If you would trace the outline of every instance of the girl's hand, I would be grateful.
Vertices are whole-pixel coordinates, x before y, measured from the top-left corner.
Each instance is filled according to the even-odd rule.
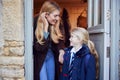
[[[43,20],[43,24],[44,26],[43,27],[45,32],[48,32],[48,26],[49,26],[48,22],[46,18],[47,12],[45,12],[40,15],[42,22]]]

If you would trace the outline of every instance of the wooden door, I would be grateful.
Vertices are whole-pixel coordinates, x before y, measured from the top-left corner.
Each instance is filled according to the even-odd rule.
[[[110,62],[110,0],[88,0],[88,27],[89,25],[88,32],[89,30],[91,40],[95,43],[96,48],[99,54],[100,66],[100,77],[99,77],[100,79],[98,80],[109,80],[109,75],[110,69],[109,71],[110,66],[109,68]]]

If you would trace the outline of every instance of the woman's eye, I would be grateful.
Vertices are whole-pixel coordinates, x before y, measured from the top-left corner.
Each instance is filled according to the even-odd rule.
[[[55,15],[54,17],[59,17],[59,15]]]

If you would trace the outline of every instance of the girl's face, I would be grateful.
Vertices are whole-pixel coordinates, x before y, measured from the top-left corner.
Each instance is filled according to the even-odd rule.
[[[59,15],[60,17],[60,11],[58,10],[56,10],[52,12],[47,15],[46,17],[48,21],[51,25],[55,25],[56,23],[60,18]]]
[[[82,45],[82,41],[79,37],[74,34],[71,34],[71,36],[69,40],[70,40],[70,46],[73,46]]]

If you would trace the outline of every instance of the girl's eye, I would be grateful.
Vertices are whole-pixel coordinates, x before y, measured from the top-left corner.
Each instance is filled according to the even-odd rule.
[[[73,37],[72,35],[71,37]]]

